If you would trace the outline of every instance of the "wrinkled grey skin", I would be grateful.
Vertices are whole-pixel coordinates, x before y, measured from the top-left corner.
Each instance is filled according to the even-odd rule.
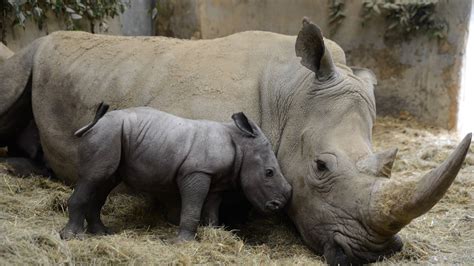
[[[18,118],[28,104],[28,90],[31,90],[32,112],[39,129],[42,147],[51,167],[59,177],[72,183],[77,177],[77,142],[70,133],[87,122],[97,101],[107,101],[115,108],[147,105],[182,117],[226,121],[226,114],[244,110],[261,128],[272,144],[283,173],[294,189],[287,211],[306,244],[332,264],[362,263],[376,261],[401,249],[401,242],[396,234],[414,218],[426,212],[438,202],[457,175],[470,144],[469,134],[446,161],[425,176],[407,181],[389,177],[396,150],[374,153],[371,142],[372,130],[375,117],[374,87],[376,80],[372,72],[366,69],[346,67],[343,50],[332,41],[323,38],[317,25],[305,20],[297,37],[264,32],[245,32],[213,40],[188,41],[157,37],[149,38],[133,38],[92,35],[81,33],[54,33],[35,42],[0,65],[0,104],[0,142],[8,139],[13,127],[26,121]]]
[[[68,203],[69,222],[61,232],[62,238],[70,238],[83,232],[84,219],[86,219],[88,232],[96,234],[106,234],[111,231],[104,226],[100,218],[100,211],[109,193],[121,182],[138,191],[153,195],[173,192],[181,196],[181,214],[177,241],[193,240],[202,214],[206,224],[218,225],[218,212],[223,193],[230,190],[242,189],[248,200],[261,212],[270,212],[279,210],[284,207],[291,195],[291,187],[282,174],[270,143],[257,125],[251,121],[242,113],[232,115],[235,123],[220,123],[211,121],[183,119],[148,107],[141,107],[109,112],[94,125],[92,124],[77,132],[76,136],[82,136],[79,145],[79,180]],[[104,106],[100,105],[98,112]]]

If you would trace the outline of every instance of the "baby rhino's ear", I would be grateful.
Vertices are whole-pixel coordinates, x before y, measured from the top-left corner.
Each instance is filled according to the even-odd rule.
[[[254,138],[258,135],[254,132],[254,131],[248,119],[243,112],[239,112],[232,115],[232,120],[233,118],[234,122],[238,129],[242,131],[246,136]]]

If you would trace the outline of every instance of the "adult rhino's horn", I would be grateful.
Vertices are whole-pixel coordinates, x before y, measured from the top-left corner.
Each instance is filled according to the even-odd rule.
[[[394,234],[413,219],[427,212],[441,199],[456,177],[468,152],[472,137],[472,133],[469,133],[458,146],[443,163],[420,178],[406,181],[397,181],[393,179],[381,179],[374,188],[371,199],[370,216],[372,221],[372,225],[381,232],[389,234]]]
[[[361,160],[357,164],[357,168],[362,172],[375,176],[389,177],[391,176],[391,172],[395,159],[398,149],[395,148],[387,150],[373,154],[372,154]]]
[[[305,17],[302,22],[302,27],[297,37],[295,48],[296,56],[301,58],[301,64],[315,73],[317,80],[324,81],[332,77],[335,70],[335,66],[330,53],[328,49],[325,47],[324,40],[321,30],[318,26]]]

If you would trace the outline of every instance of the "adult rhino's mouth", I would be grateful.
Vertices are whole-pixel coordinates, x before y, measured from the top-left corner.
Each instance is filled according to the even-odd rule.
[[[427,212],[440,200],[453,181],[459,171],[470,146],[472,134],[468,134],[446,160],[436,168],[421,177],[408,180],[380,179],[375,182],[370,195],[368,211],[364,223],[355,224],[351,221],[357,221],[356,216],[351,219],[344,219],[344,225],[338,227],[333,231],[332,252],[328,253],[327,259],[330,264],[359,263],[365,263],[377,261],[389,256],[401,250],[403,245],[401,240],[396,234],[413,219]]]
[[[388,258],[402,249],[403,243],[398,235],[381,235],[352,217],[344,217],[344,224],[329,223],[322,225],[313,226],[309,234],[305,234],[304,240],[316,253],[323,255],[327,263],[331,265],[356,265],[375,262]]]
[[[334,236],[334,256],[327,256],[327,262],[332,265],[347,265],[351,264],[353,265],[376,262],[388,258],[402,249],[403,243],[398,235],[392,236],[380,243],[367,242],[368,240],[360,241],[356,241],[361,243],[354,243],[354,239],[342,235],[337,232]]]

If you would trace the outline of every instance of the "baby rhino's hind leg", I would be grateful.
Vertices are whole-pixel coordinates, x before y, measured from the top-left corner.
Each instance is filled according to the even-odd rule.
[[[104,225],[100,217],[101,210],[110,192],[120,183],[120,179],[117,175],[113,175],[108,180],[98,187],[95,194],[90,203],[86,214],[87,228],[87,232],[92,234],[101,235],[105,235],[110,234],[113,232]]]
[[[88,223],[88,231],[92,233],[105,234],[110,232],[103,224],[100,218],[100,211],[108,195],[112,189],[120,183],[116,174],[121,158],[121,125],[115,125],[106,119],[102,119],[88,134],[83,137],[79,146],[79,180],[73,193],[68,202],[69,220],[67,224],[61,232],[61,238],[70,238],[84,232],[84,218]]]

